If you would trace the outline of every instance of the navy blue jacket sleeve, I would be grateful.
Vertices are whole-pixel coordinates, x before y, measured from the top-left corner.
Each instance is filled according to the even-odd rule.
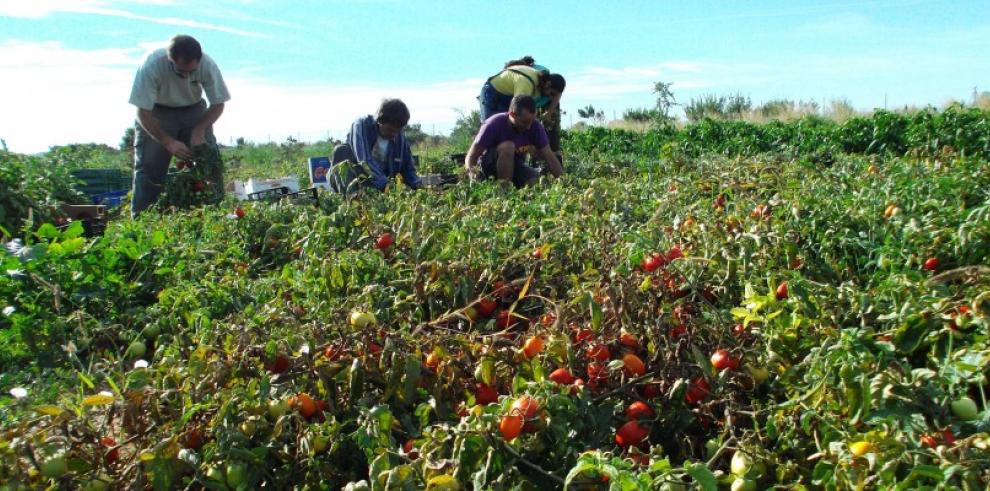
[[[374,123],[370,125],[366,124],[367,119],[358,119],[352,126],[349,143],[353,150],[358,161],[367,163],[368,167],[372,173],[371,180],[371,185],[380,190],[384,190],[388,181],[382,170],[382,164],[378,162],[373,158],[371,149],[368,144],[370,136],[368,132],[376,130]]]
[[[421,186],[421,180],[417,173],[408,141],[404,138],[402,138],[402,159],[401,172],[405,183],[413,189],[419,189]]]

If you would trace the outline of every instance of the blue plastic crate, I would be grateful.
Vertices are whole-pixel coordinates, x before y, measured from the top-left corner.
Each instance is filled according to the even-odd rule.
[[[127,200],[127,196],[130,191],[131,190],[126,189],[120,190],[96,194],[91,196],[94,204],[103,205],[107,206],[108,208],[112,208],[121,205]]]

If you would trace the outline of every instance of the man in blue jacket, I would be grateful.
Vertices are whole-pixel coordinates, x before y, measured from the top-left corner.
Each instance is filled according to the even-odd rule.
[[[364,175],[366,185],[384,191],[390,179],[400,173],[405,184],[414,189],[421,187],[420,179],[416,171],[409,145],[402,131],[410,119],[410,114],[406,105],[400,99],[386,99],[382,103],[375,117],[369,115],[354,121],[346,142],[335,147],[331,159],[331,167],[328,177],[332,188],[338,192],[345,191],[358,175]]]

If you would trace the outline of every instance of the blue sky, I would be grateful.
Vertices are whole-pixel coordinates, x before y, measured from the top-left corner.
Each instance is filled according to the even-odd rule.
[[[178,32],[195,35],[222,69],[233,97],[215,130],[223,142],[242,136],[254,141],[342,137],[353,118],[374,111],[383,96],[406,99],[416,121],[428,131],[447,132],[461,110],[473,109],[480,84],[508,59],[528,54],[569,79],[563,102],[566,123],[577,121],[576,108],[591,104],[619,117],[625,108],[651,106],[653,81],[671,82],[679,102],[707,93],[748,95],[756,102],[782,97],[822,102],[845,97],[860,109],[934,104],[971,97],[973,88],[990,89],[990,1],[933,2],[916,0],[679,2],[655,1],[463,1],[449,2],[369,0],[292,2],[212,0],[206,3],[181,0],[0,0],[0,135],[13,151],[37,152],[57,144],[94,141],[115,144],[134,117],[127,99],[134,73],[144,54]]]

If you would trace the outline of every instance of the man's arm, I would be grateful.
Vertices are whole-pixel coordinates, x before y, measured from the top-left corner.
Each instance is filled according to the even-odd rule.
[[[477,142],[473,142],[465,158],[465,170],[469,177],[475,178],[480,174],[480,170],[478,166],[478,160],[485,149]]]
[[[171,154],[183,159],[192,159],[193,155],[189,148],[182,142],[165,133],[158,121],[150,110],[142,109],[138,109],[138,120],[143,129],[156,141],[168,150]]]
[[[401,138],[401,142],[403,149],[403,163],[401,171],[404,183],[413,189],[419,189],[422,185],[420,177],[418,176],[412,156],[411,149],[405,138]]]
[[[547,145],[540,149],[540,152],[546,162],[547,162],[550,173],[556,177],[560,177],[563,173],[563,169],[561,163],[557,160],[556,156],[551,149],[549,145]]]
[[[217,104],[212,104],[204,114],[200,120],[193,129],[191,135],[190,142],[193,147],[203,144],[205,141],[205,131],[217,121],[223,112],[224,108],[224,103],[219,103]]]

